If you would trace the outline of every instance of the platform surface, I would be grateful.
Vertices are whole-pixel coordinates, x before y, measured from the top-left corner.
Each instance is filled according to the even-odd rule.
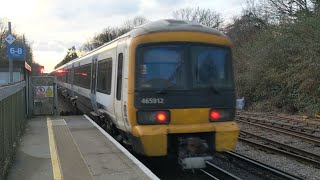
[[[137,180],[158,179],[154,174],[124,149],[100,128],[95,124],[86,116],[66,116],[62,117],[39,117],[29,120],[27,126],[25,133],[22,138],[16,154],[14,163],[8,175],[8,180],[33,180],[54,179],[77,180],[103,179],[118,180]]]

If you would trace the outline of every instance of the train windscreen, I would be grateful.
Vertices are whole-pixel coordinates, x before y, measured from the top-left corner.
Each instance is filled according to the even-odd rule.
[[[143,45],[137,49],[136,68],[136,90],[144,91],[161,90],[187,90],[206,89],[210,88],[217,89],[233,89],[232,67],[231,62],[231,52],[229,48],[204,44],[192,43],[182,43],[178,44]]]

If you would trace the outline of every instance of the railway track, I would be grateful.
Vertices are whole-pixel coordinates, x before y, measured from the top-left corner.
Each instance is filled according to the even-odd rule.
[[[246,131],[242,130],[240,133],[239,141],[240,140],[250,145],[255,146],[261,148],[265,150],[269,150],[291,157],[295,158],[295,159],[303,161],[313,165],[319,168],[320,166],[320,156],[316,154],[296,148],[291,146],[274,141],[254,134],[250,133]]]
[[[320,130],[320,123],[319,121],[309,120],[296,119],[287,117],[279,116],[280,115],[275,115],[263,113],[258,114],[254,113],[244,112],[239,112],[238,111],[237,116],[243,116],[255,118],[262,118],[270,120],[275,120],[278,122],[280,121],[284,123],[292,124],[294,123],[295,125],[304,126],[315,130],[318,131]]]
[[[200,170],[211,178],[216,180],[221,179],[231,180],[250,179],[260,179],[265,180],[270,179],[285,180],[300,180],[301,178],[285,172],[276,168],[270,166],[254,160],[247,157],[234,152],[228,152],[214,156],[214,161],[206,161],[207,167],[206,169],[202,169]],[[223,165],[223,163],[226,164],[228,165]]]
[[[200,170],[211,178],[217,180],[221,179],[230,180],[240,180],[242,179],[234,175],[226,170],[223,169],[208,161],[206,163],[207,168],[205,169],[200,169]]]
[[[237,118],[240,119],[246,120],[257,123],[262,124],[271,125],[275,127],[279,127],[285,129],[303,133],[312,135],[314,134],[318,134],[320,131],[320,126],[316,125],[312,125],[312,127],[306,123],[300,123],[300,124],[293,121],[294,122],[287,121],[286,123],[280,122],[281,121],[277,119],[273,120],[268,119],[262,119],[258,117],[254,117],[238,115]],[[319,135],[318,137],[320,137]]]
[[[307,133],[292,129],[290,129],[272,124],[266,123],[263,122],[263,121],[248,117],[238,117],[240,116],[236,117],[236,121],[247,124],[265,129],[266,129],[281,133],[296,137],[302,139],[303,139],[316,144],[320,146],[320,137],[318,136],[313,135],[309,133]]]

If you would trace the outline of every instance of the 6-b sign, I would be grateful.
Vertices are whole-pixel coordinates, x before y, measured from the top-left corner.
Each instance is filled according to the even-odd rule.
[[[9,47],[8,45],[7,52],[8,58],[23,59],[24,59],[24,47],[22,46],[14,46],[10,45]]]

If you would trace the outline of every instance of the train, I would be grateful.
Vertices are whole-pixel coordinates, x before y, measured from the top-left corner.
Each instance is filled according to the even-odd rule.
[[[239,128],[234,120],[235,114],[235,103],[236,99],[232,60],[232,43],[228,37],[221,32],[195,22],[170,19],[163,19],[144,24],[88,53],[59,67],[54,70],[60,91],[82,111],[90,114],[97,123],[116,139],[127,146],[133,151],[139,154],[150,157],[165,156],[176,156],[185,169],[200,168],[204,166],[204,160],[210,157],[210,153],[229,151],[234,150],[238,140]]]

